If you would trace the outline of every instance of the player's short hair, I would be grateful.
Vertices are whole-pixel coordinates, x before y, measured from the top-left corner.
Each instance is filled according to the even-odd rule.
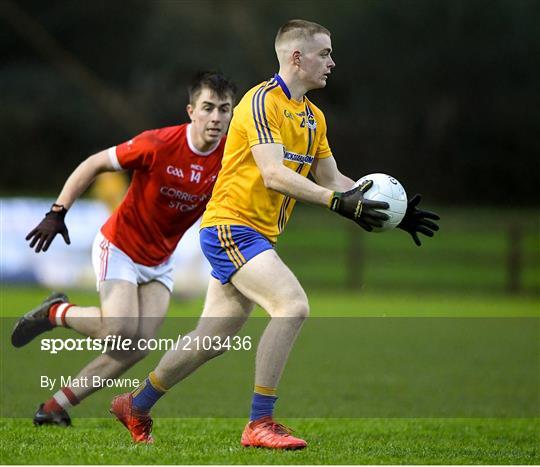
[[[220,72],[216,71],[199,71],[193,78],[188,88],[189,103],[194,105],[201,93],[203,88],[208,88],[221,99],[225,99],[230,96],[234,102],[237,90],[236,86],[233,81]]]
[[[279,28],[275,40],[276,47],[281,43],[287,40],[296,40],[300,39],[307,40],[311,39],[316,34],[321,33],[330,36],[332,35],[328,29],[317,23],[299,19],[294,19],[288,21]]]

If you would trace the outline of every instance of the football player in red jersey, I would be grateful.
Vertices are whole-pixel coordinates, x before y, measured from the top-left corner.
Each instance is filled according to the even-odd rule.
[[[38,335],[57,326],[69,327],[84,335],[102,339],[106,336],[119,336],[134,340],[154,338],[167,310],[173,283],[173,264],[171,256],[183,235],[201,216],[210,197],[222,160],[226,134],[231,118],[236,87],[228,78],[217,72],[201,72],[190,85],[187,112],[192,123],[145,131],[126,142],[94,154],[80,164],[69,177],[56,201],[39,225],[29,233],[26,239],[37,253],[46,251],[57,234],[61,234],[68,245],[70,240],[64,219],[68,210],[98,174],[109,171],[132,170],[132,180],[124,200],[98,232],[93,245],[92,260],[102,307],[81,307],[70,303],[67,296],[61,293],[52,294],[40,305],[19,319],[12,334],[12,344],[20,348]],[[73,384],[62,388],[50,399],[40,406],[34,417],[34,424],[71,425],[68,409],[100,388],[90,384]],[[116,378],[149,353],[142,350],[109,351],[93,359],[71,382],[94,381],[94,377]]]

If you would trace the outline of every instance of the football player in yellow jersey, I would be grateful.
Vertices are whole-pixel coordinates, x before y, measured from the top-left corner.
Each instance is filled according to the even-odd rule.
[[[332,155],[326,136],[326,124],[323,113],[304,96],[295,100],[281,75],[277,73],[273,78],[254,87],[246,93],[235,109],[235,114],[230,128],[221,171],[203,219],[202,227],[222,225],[242,225],[251,227],[274,243],[283,230],[296,202],[295,198],[266,186],[264,174],[252,152],[258,145],[264,151],[278,151],[280,169],[289,168],[305,179],[311,170],[315,171],[320,161],[327,159],[322,165],[329,164]],[[341,186],[351,187],[353,181],[343,176]],[[329,73],[333,63],[327,51],[331,65],[320,73]]]
[[[273,411],[277,387],[290,351],[309,310],[306,294],[297,279],[274,250],[274,244],[287,223],[296,200],[319,205],[351,219],[369,231],[388,217],[379,211],[389,208],[386,203],[364,200],[363,193],[372,185],[371,181],[355,188],[352,179],[340,173],[327,141],[324,114],[304,96],[308,91],[324,87],[335,64],[331,56],[332,48],[329,30],[317,24],[302,20],[292,20],[281,27],[277,34],[275,46],[280,66],[279,74],[249,90],[236,108],[231,123],[220,173],[202,222],[201,246],[213,269],[202,317],[196,329],[190,334],[191,342],[209,336],[223,340],[238,333],[256,303],[272,316],[257,347],[254,393],[250,420],[241,437],[241,445],[283,449],[301,449],[308,444],[302,439],[292,436],[290,430],[273,420]],[[171,350],[166,353],[156,368],[134,393],[118,396],[113,402],[113,412],[125,413],[123,421],[133,434],[142,426],[150,433],[149,410],[168,389],[194,371],[205,362],[227,350],[219,345],[209,350],[198,348]],[[439,219],[436,214],[416,209],[419,199],[415,196],[400,227],[410,233],[418,245],[417,231],[432,237],[438,227],[432,220]],[[312,173],[315,183],[305,177]]]

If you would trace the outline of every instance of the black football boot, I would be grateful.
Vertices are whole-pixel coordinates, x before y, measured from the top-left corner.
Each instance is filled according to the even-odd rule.
[[[68,414],[65,410],[50,412],[43,411],[44,403],[42,403],[35,414],[33,420],[34,425],[38,426],[45,425],[56,425],[60,426],[67,427],[71,426],[71,420]]]
[[[68,297],[62,293],[53,293],[40,304],[39,306],[28,312],[19,319],[15,325],[11,337],[12,346],[21,347],[25,345],[41,333],[51,330],[53,327],[49,320],[49,308],[56,303],[68,302]]]

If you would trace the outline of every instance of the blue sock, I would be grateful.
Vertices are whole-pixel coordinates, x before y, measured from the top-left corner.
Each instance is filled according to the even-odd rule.
[[[251,412],[250,417],[250,422],[266,416],[272,416],[273,414],[274,405],[278,397],[274,395],[265,395],[254,392],[252,402]]]
[[[150,410],[161,397],[166,393],[166,390],[158,381],[153,372],[152,372],[142,385],[133,392],[133,408],[141,412],[149,412]]]

